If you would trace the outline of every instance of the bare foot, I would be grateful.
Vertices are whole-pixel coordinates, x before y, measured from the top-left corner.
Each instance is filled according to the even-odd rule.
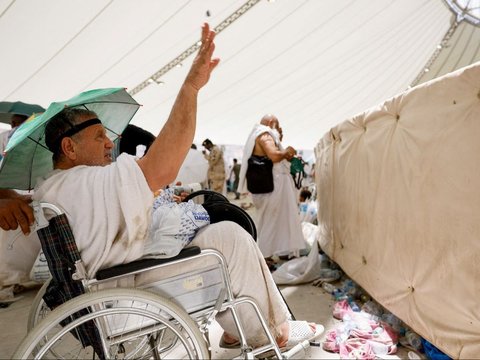
[[[229,345],[234,344],[238,342],[238,339],[237,339],[226,332],[224,332],[222,336],[223,338],[224,343]]]
[[[285,347],[287,345],[289,338],[288,340],[289,330],[289,325],[288,321],[280,325],[280,329],[281,335],[275,339],[279,348]],[[222,336],[225,344],[234,344],[238,342],[238,339],[232,336],[226,332],[224,332]],[[314,323],[308,323],[313,333],[317,332],[316,331],[316,324]]]

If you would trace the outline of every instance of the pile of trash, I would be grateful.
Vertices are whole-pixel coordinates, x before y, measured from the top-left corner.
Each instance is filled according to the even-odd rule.
[[[345,275],[336,264],[330,261],[330,265],[322,267],[320,277],[311,284],[320,286],[336,300],[333,309],[333,317],[342,321],[333,329],[327,332],[322,346],[324,350],[340,354],[341,359],[375,359],[381,356],[396,353],[399,345],[409,349],[409,359],[422,359],[418,354],[422,353],[430,360],[446,360],[451,359],[412,330],[398,318],[375,301],[359,286]],[[328,256],[323,263],[328,265]]]
[[[428,360],[451,360],[448,356],[444,354],[433,345],[417,334],[392,313],[380,305],[342,271],[340,267],[325,254],[318,249],[317,234],[318,229],[316,225],[302,222],[304,235],[311,247],[308,255],[290,260],[280,265],[272,274],[273,278],[277,285],[291,285],[311,282],[315,286],[321,287],[335,298],[333,310],[333,316],[341,321],[334,329],[327,332],[323,347],[327,351],[338,353],[342,359],[375,359],[381,356],[396,353],[399,345],[409,349],[409,359],[421,359],[419,353],[425,355]]]

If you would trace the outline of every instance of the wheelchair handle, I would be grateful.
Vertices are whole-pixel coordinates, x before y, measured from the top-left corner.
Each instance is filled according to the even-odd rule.
[[[54,212],[56,216],[64,214],[64,211],[57,206],[50,203],[44,202],[40,202],[40,207],[43,209],[48,209]]]

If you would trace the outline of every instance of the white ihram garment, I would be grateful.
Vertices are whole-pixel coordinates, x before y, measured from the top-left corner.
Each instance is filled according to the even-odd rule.
[[[118,161],[108,166],[77,166],[68,170],[54,170],[44,181],[37,185],[33,199],[49,202],[59,206],[64,210],[72,229],[79,250],[89,276],[94,275],[99,269],[106,268],[123,263],[128,263],[141,257],[151,218],[153,195],[134,157],[124,154],[119,156]]]
[[[274,188],[273,192],[264,194],[252,194],[252,200],[256,209],[256,222],[258,234],[257,239],[259,247],[264,257],[269,257],[273,255],[284,255],[291,254],[298,256],[300,250],[307,247],[304,239],[300,220],[298,212],[297,197],[297,192],[290,171],[290,163],[286,159],[274,164],[273,168]],[[244,148],[242,164],[240,174],[239,191],[244,192],[246,188],[246,173],[248,166],[248,159],[251,155],[255,145],[255,141],[257,137],[264,133],[269,133],[273,138],[277,146],[282,149],[277,131],[263,125],[257,124],[251,132]]]
[[[264,257],[269,257],[273,255],[285,255],[292,254],[298,257],[300,249],[306,248],[306,243],[304,239],[301,224],[298,213],[298,206],[296,200],[297,195],[290,172],[290,162],[283,160],[273,165],[274,191],[266,194],[252,194],[252,200],[256,210],[256,214],[258,231],[258,245]]]
[[[151,219],[153,195],[141,170],[132,156],[121,154],[115,163],[104,167],[78,166],[68,170],[56,170],[38,186],[34,194],[35,199],[53,203],[64,209],[69,221],[84,263],[89,274],[94,274],[100,269],[133,261],[143,256],[143,249]],[[251,236],[238,225],[230,222],[221,222],[201,229],[190,245],[220,250],[226,258],[235,296],[249,296],[255,299],[268,322],[274,336],[278,335],[277,329],[287,318],[288,310],[263,260],[262,255]],[[250,341],[257,342],[264,337],[255,316],[250,307],[240,307],[242,320]],[[187,266],[183,265],[179,268],[168,270],[152,271],[135,279],[135,286],[175,273],[183,273],[194,267],[194,263]],[[232,334],[236,333],[233,321],[227,314],[220,314],[217,319],[224,329]]]

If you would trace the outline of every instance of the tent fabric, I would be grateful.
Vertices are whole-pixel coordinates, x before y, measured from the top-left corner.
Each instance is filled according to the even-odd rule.
[[[313,149],[321,136],[340,121],[406,89],[428,60],[450,26],[452,13],[442,0],[364,0],[328,1],[310,0],[284,1],[259,1],[217,35],[215,53],[221,60],[209,83],[200,93],[195,144],[208,137],[216,144],[243,145],[252,127],[267,113],[274,113],[279,119],[284,131],[284,143],[298,149]],[[33,102],[46,107],[53,101],[69,98],[83,91],[98,88],[125,87],[130,91],[162,69],[200,39],[200,25],[207,20],[215,29],[254,0],[212,0],[192,1],[150,0],[128,1],[96,0],[48,0],[44,1],[0,0],[0,40],[3,49],[2,54],[0,100]],[[179,89],[194,57],[193,53],[158,79],[159,83],[153,81],[133,97],[143,105],[131,122],[157,135],[167,119]],[[473,37],[471,49],[477,49]]]
[[[480,163],[478,159],[480,152],[480,62],[413,88],[335,126],[316,145],[316,182],[318,189],[318,207],[319,241],[322,249],[354,280],[382,305],[396,315],[420,335],[453,358],[477,358],[480,353],[480,316],[477,308],[480,295]]]
[[[461,22],[450,26],[455,28],[448,39],[441,42],[437,48],[438,53],[433,62],[427,62],[425,69],[429,71],[423,71],[413,83],[418,84],[428,81],[459,69],[474,63],[480,60],[480,26],[474,26],[466,22]]]

